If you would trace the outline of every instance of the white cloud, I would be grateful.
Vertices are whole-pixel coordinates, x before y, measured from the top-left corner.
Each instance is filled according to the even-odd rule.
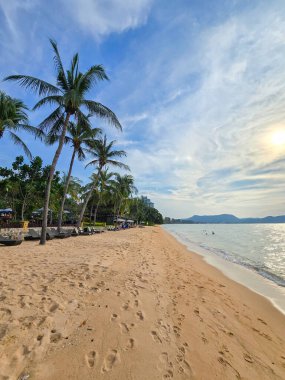
[[[103,37],[115,32],[119,33],[129,29],[133,29],[144,24],[147,20],[147,19],[153,0],[123,0],[83,0],[79,1],[75,0],[62,0],[66,6],[66,11],[70,12],[75,21],[79,24],[84,31],[91,34],[97,38]]]
[[[285,181],[285,166],[283,173],[270,173],[265,177],[253,173],[258,167],[284,156],[284,152],[263,141],[269,136],[274,124],[279,123],[285,125],[285,69],[284,64],[285,46],[282,38],[285,34],[285,13],[269,7],[251,9],[229,18],[215,26],[204,27],[197,33],[195,42],[175,40],[176,44],[169,43],[168,35],[161,33],[148,40],[148,44],[143,45],[128,67],[130,86],[138,80],[134,68],[139,60],[141,65],[140,77],[144,78],[143,86],[136,86],[136,90],[122,102],[122,108],[138,104],[145,106],[143,99],[146,95],[153,100],[143,111],[148,114],[148,120],[127,131],[134,140],[139,126],[146,131],[141,147],[130,148],[128,161],[133,170],[141,191],[153,197],[164,212],[168,211],[171,216],[186,216],[192,213],[232,212],[242,216],[280,213],[285,206],[282,185]],[[242,186],[247,181],[263,180],[259,186]],[[236,169],[222,176],[216,170],[228,168]],[[183,201],[184,207],[175,207]],[[165,199],[169,200],[171,207],[167,206]],[[181,28],[190,29],[185,23]],[[185,44],[179,51],[178,44]],[[161,43],[158,49],[157,39]],[[195,87],[191,92],[191,83]],[[209,181],[201,180],[209,177]]]

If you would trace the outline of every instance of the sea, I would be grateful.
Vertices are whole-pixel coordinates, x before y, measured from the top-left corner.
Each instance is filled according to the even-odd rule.
[[[219,269],[230,278],[236,281],[269,299],[279,310],[285,314],[285,224],[167,224],[162,226],[190,250],[202,255],[207,262]]]

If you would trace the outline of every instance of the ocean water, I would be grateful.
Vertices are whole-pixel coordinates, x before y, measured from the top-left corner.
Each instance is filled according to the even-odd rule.
[[[204,256],[206,261],[222,270],[227,275],[237,281],[268,298],[280,309],[285,313],[285,224],[177,224],[163,225],[163,227],[191,250]]]

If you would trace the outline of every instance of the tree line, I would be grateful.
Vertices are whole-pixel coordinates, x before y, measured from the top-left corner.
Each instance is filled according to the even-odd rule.
[[[34,105],[33,111],[47,106],[53,109],[49,115],[35,127],[30,125],[27,112],[28,108],[21,100],[15,99],[0,91],[0,139],[5,135],[9,136],[15,144],[20,146],[31,161],[27,164],[21,156],[17,157],[11,168],[0,168],[0,174],[2,178],[0,182],[0,204],[6,205],[13,205],[22,219],[28,214],[32,212],[31,207],[37,205],[43,205],[42,220],[42,230],[40,244],[45,244],[49,212],[51,206],[58,211],[58,229],[60,229],[63,221],[65,206],[73,207],[76,214],[78,227],[82,222],[87,210],[93,205],[89,216],[96,220],[99,207],[108,204],[112,209],[114,215],[119,216],[122,212],[150,219],[151,222],[159,222],[160,214],[156,211],[147,210],[139,198],[132,199],[132,195],[136,193],[133,177],[129,174],[121,174],[109,171],[118,168],[130,171],[129,167],[120,160],[127,155],[125,151],[116,149],[116,141],[109,141],[101,129],[93,127],[91,120],[94,116],[104,120],[117,129],[122,131],[122,127],[114,112],[106,106],[94,100],[87,99],[88,93],[99,81],[109,80],[103,65],[93,65],[84,73],[79,70],[79,54],[74,55],[68,68],[64,68],[57,44],[54,40],[50,40],[54,55],[55,76],[55,83],[50,83],[42,79],[27,75],[12,75],[3,79],[7,81],[14,81],[27,90],[32,92],[39,96],[38,102]],[[50,165],[43,167],[41,157],[33,158],[28,146],[18,135],[19,131],[27,131],[48,145],[56,145],[54,156]],[[82,186],[78,180],[72,176],[73,167],[75,160],[85,160],[87,155],[93,159],[86,164],[94,167],[94,172],[88,185]],[[65,143],[72,147],[72,153],[67,174],[61,177],[56,167]]]

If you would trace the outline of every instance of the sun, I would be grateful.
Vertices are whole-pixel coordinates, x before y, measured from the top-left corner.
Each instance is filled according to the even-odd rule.
[[[277,130],[279,131],[275,131],[272,135],[271,140],[274,145],[285,145],[285,130]]]

